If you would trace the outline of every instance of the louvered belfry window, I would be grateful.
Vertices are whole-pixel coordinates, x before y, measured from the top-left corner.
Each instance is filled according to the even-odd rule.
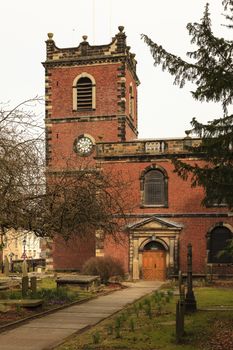
[[[77,109],[80,110],[88,110],[92,109],[92,81],[87,77],[83,77],[79,79],[77,83]]]
[[[219,255],[220,252],[224,252],[231,239],[233,239],[233,236],[228,228],[219,226],[213,229],[210,234],[209,251],[209,263],[231,263],[233,262],[233,258],[230,254],[224,253],[226,254],[221,254]]]
[[[164,176],[162,172],[158,170],[150,170],[145,174],[144,193],[145,197],[144,200],[144,204],[149,205],[161,205],[165,204],[165,187]]]

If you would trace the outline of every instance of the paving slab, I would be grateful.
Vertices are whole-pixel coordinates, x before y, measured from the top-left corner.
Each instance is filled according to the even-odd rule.
[[[41,328],[39,329],[45,328],[49,330],[54,329],[71,329],[75,331],[86,327],[86,326],[90,324],[90,322],[88,322],[88,324],[76,322],[73,323],[69,321],[69,323],[67,322],[62,322],[64,323],[58,322],[46,322],[40,323],[40,322],[32,324],[31,323],[27,325],[28,326],[24,328]]]
[[[86,313],[87,312],[83,311],[76,314],[77,313],[72,313],[68,312],[68,313],[65,312],[59,313],[59,316],[53,314],[47,317],[49,318],[46,319],[51,320],[55,319],[58,320],[66,320],[66,318],[71,319],[72,319],[72,315],[74,319],[78,319],[83,318]],[[109,313],[101,313],[91,312],[93,313],[88,312],[88,318],[93,317],[105,317],[107,316],[105,315]]]
[[[48,348],[53,347],[67,337],[74,333],[77,330],[71,329],[48,329],[50,330],[40,328],[32,329],[28,327],[23,326],[0,335],[0,346],[1,350],[40,350]]]
[[[86,313],[90,312],[94,312],[92,311],[99,313],[99,312],[104,313],[110,314],[115,312],[121,308],[120,306],[116,307],[105,307],[104,305],[102,306],[96,306],[92,305],[94,306],[87,306],[86,308],[80,309],[69,309],[68,312],[71,313],[86,312]]]
[[[128,283],[128,288],[114,292],[108,295],[98,297],[92,300],[86,302],[80,305],[75,305],[49,315],[29,321],[25,324],[13,329],[0,334],[0,350],[46,350],[51,349],[76,332],[84,329],[95,324],[118,311],[119,311],[129,304],[150,293],[157,289],[161,286],[162,282],[145,282],[141,281],[136,283]]]

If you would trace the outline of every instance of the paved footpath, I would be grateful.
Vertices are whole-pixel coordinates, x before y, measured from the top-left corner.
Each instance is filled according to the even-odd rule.
[[[101,296],[81,304],[72,306],[43,317],[29,321],[25,324],[13,329],[0,334],[0,350],[47,350],[52,348],[63,341],[65,338],[86,327],[94,325],[100,321],[110,316],[116,312],[122,309],[127,305],[159,288],[162,283],[160,282],[149,282],[142,281],[134,283],[128,283],[129,288],[117,291],[107,295]]]

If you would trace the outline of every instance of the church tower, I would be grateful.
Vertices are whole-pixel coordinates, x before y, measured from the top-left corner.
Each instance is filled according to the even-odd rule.
[[[45,68],[46,122],[46,151],[48,168],[65,168],[64,159],[71,159],[75,162],[80,156],[92,159],[95,154],[95,144],[106,142],[123,142],[137,139],[137,88],[139,81],[136,72],[136,64],[135,55],[130,52],[130,48],[126,43],[126,36],[124,32],[124,27],[120,26],[119,31],[112,40],[111,44],[96,46],[91,46],[87,40],[87,36],[83,36],[83,40],[78,47],[70,48],[58,48],[54,42],[52,33],[48,33],[47,48],[47,58],[43,64]]]

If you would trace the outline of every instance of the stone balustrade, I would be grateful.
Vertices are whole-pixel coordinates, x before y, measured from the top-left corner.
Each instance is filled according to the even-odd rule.
[[[186,148],[189,146],[196,146],[200,143],[200,139],[182,138],[178,138],[174,139],[152,140],[137,140],[129,142],[125,142],[97,143],[96,148],[96,154],[97,158],[108,157],[130,156],[149,155],[153,155],[180,154],[187,153],[191,152]]]

